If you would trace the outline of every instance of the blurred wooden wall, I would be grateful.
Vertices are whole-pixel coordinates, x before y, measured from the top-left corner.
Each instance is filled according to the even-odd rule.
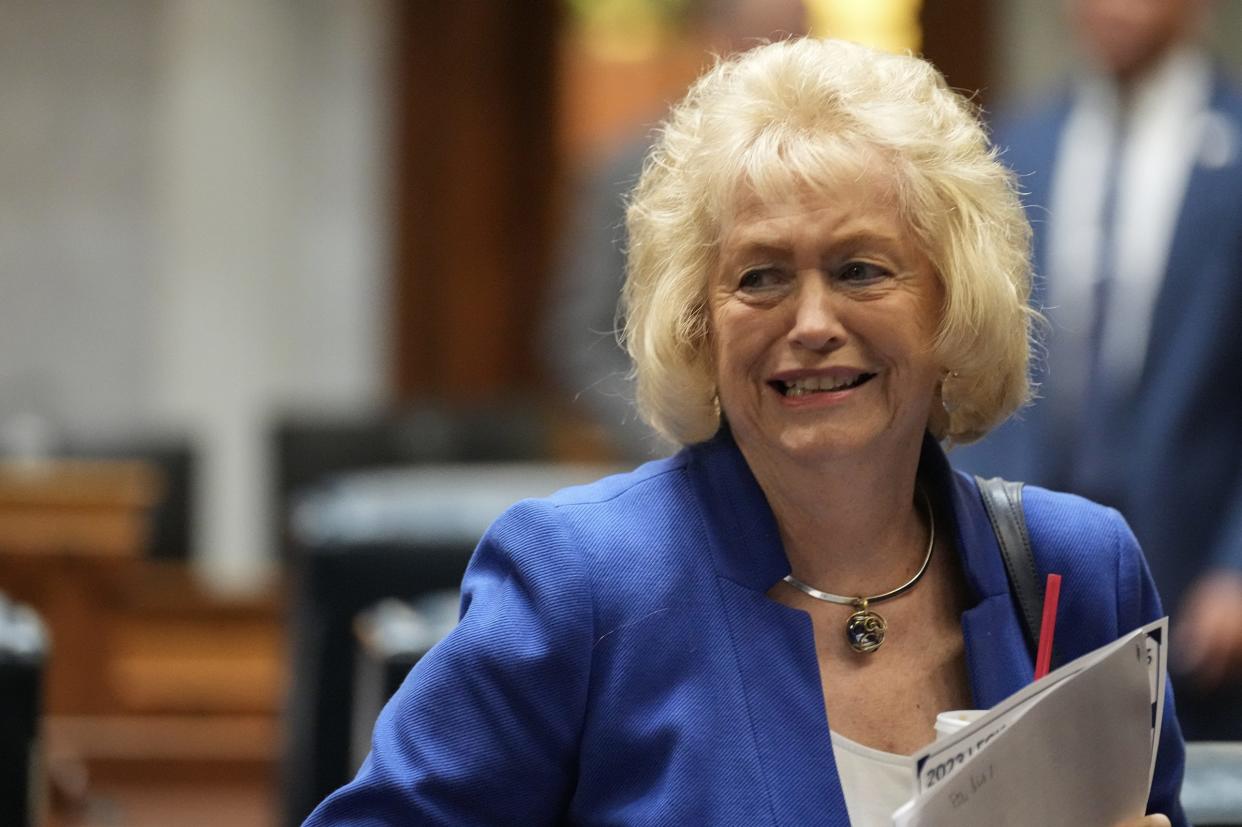
[[[556,48],[561,10],[558,0],[420,0],[397,4],[397,90],[394,294],[394,392],[399,403],[427,395],[469,401],[537,384],[532,323],[538,318],[549,267],[556,165]]]
[[[969,95],[978,92],[978,103],[987,103],[993,82],[992,73],[995,62],[991,56],[998,39],[995,33],[994,3],[989,0],[924,0],[920,20],[923,30],[923,55],[938,67],[952,87]]]

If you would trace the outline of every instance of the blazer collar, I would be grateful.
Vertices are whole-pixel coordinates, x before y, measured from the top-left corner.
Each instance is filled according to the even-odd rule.
[[[721,576],[749,589],[765,592],[790,571],[774,516],[765,496],[726,426],[722,427],[711,440],[691,447],[688,463],[706,519],[705,525],[713,552],[717,571]]]
[[[745,587],[764,592],[790,571],[772,510],[726,426],[712,440],[690,447],[689,466],[706,516],[719,574]],[[932,497],[938,515],[949,518],[947,529],[955,539],[968,582],[976,600],[1008,592],[1007,580],[997,545],[973,479],[953,470],[938,442],[929,435],[924,437],[918,475]]]
[[[954,542],[970,592],[970,605],[961,617],[974,704],[988,708],[1030,681],[1032,663],[999,548],[973,478],[952,469],[938,442],[928,434],[923,443],[919,473]],[[790,571],[772,510],[726,426],[713,439],[690,448],[688,465],[705,517],[704,523],[718,575],[761,596]]]

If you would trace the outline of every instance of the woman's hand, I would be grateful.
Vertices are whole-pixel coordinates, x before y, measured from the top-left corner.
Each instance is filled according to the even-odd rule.
[[[1116,826],[1118,827],[1171,827],[1171,822],[1165,815],[1159,814],[1152,814],[1137,820]]]
[[[1175,652],[1179,653],[1178,667],[1191,676],[1201,690],[1210,691],[1242,677],[1242,572],[1216,570],[1203,575],[1189,590],[1173,633]]]

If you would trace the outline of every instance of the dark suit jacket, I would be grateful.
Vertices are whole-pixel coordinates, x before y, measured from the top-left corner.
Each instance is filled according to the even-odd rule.
[[[1214,566],[1242,569],[1242,96],[1221,77],[1215,77],[1210,107],[1216,124],[1207,139],[1232,153],[1228,165],[1211,167],[1200,160],[1193,169],[1177,220],[1167,267],[1154,308],[1144,368],[1134,400],[1107,426],[1125,435],[1126,450],[1117,452],[1102,490],[1078,492],[1121,509],[1141,543],[1164,601],[1174,615],[1190,580]],[[988,476],[997,475],[1070,491],[1073,441],[1039,401],[978,445],[952,452],[954,465]],[[1028,114],[999,122],[994,137],[1006,163],[1019,174],[1034,231],[1035,303],[1042,308],[1047,279],[1047,211],[1056,157],[1071,103],[1066,95]],[[1188,727],[1188,735],[1242,737],[1242,702],[1234,695],[1204,711],[1205,727]],[[1046,344],[1051,352],[1058,348],[1055,307],[1044,310],[1053,325]],[[1053,394],[1058,377],[1037,370],[1036,378]]]
[[[446,825],[849,825],[834,761],[809,615],[772,601],[765,592],[789,571],[773,514],[727,430],[713,440],[625,474],[516,506],[498,520],[481,543],[465,577],[461,625],[417,666],[377,722],[372,752],[355,781],[324,801],[307,825],[441,824]],[[1052,569],[1063,575],[1055,662],[1072,659],[1162,615],[1159,602],[1133,536],[1117,513],[1072,496],[1028,488],[1025,502],[1039,576]],[[937,444],[927,440],[920,472],[955,543],[973,600],[961,619],[973,702],[990,707],[1031,681],[1033,665],[996,542],[972,478],[951,472]],[[1185,825],[1178,800],[1184,751],[1169,695],[1150,806]]]

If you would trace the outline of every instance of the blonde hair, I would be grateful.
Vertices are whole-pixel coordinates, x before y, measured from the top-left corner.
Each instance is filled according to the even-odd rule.
[[[689,444],[711,438],[720,424],[707,304],[708,281],[716,265],[721,223],[744,187],[764,198],[805,185],[820,186],[877,156],[892,167],[900,213],[943,283],[944,307],[932,346],[946,371],[943,412],[937,403],[929,428],[936,437],[960,443],[976,440],[1030,399],[1028,369],[1033,313],[1028,306],[1030,232],[1012,174],[998,161],[972,104],[950,89],[934,66],[918,58],[884,53],[847,42],[804,38],[771,43],[716,63],[673,109],[647,159],[627,210],[629,243],[627,276],[623,292],[624,342],[634,362],[639,412],[658,432],[677,443]]]

